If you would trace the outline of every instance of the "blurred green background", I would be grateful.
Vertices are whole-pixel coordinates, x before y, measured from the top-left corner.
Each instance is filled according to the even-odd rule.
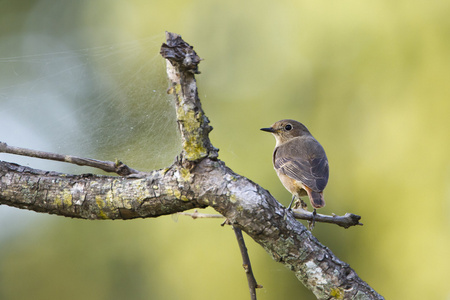
[[[119,158],[134,168],[147,170],[169,166],[180,149],[172,102],[165,92],[167,85],[163,60],[157,55],[166,30],[178,33],[205,59],[200,65],[198,84],[203,106],[214,128],[210,138],[229,167],[266,188],[286,206],[291,197],[278,180],[271,164],[271,154],[275,143],[272,137],[258,130],[280,119],[292,118],[303,122],[326,149],[330,164],[330,180],[324,195],[328,205],[319,212],[342,214],[349,212],[361,215],[364,226],[345,230],[328,224],[317,224],[313,234],[341,259],[349,263],[362,278],[387,299],[450,299],[450,221],[450,83],[450,2],[446,1],[246,1],[41,1],[0,1],[0,140],[12,145],[108,160]],[[130,221],[96,221],[74,220],[1,206],[0,214],[0,299],[248,299],[248,289],[233,231],[216,220],[193,220],[182,216]],[[265,287],[257,292],[259,299],[314,299],[313,295],[300,284],[291,272],[272,260],[259,245],[246,238],[256,278]],[[78,173],[97,171],[61,164],[0,154],[0,159],[44,169]]]

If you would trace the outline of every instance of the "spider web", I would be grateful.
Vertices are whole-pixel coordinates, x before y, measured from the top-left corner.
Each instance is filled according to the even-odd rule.
[[[166,91],[168,85],[165,72],[165,62],[158,53],[163,38],[158,36],[111,45],[74,50],[69,49],[53,52],[0,58],[0,140],[11,145],[52,152],[106,160],[119,159],[133,168],[145,171],[170,165],[174,158],[180,151],[180,139],[177,131],[173,96],[167,95]],[[34,167],[58,171],[76,171],[76,166],[15,156],[0,153],[0,159],[30,165]],[[89,172],[100,172],[89,168]]]

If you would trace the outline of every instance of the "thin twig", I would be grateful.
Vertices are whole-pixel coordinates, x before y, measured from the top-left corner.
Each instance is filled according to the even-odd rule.
[[[256,288],[262,288],[262,286],[257,284],[255,277],[254,277],[249,257],[248,252],[246,247],[241,229],[238,228],[233,226],[233,229],[235,233],[238,243],[243,261],[243,267],[245,271],[247,278],[250,293],[251,299],[251,300],[255,300],[257,299],[256,294]]]
[[[335,224],[342,227],[347,228],[353,226],[364,225],[358,221],[362,218],[356,214],[347,213],[343,216],[339,216],[334,214],[330,215],[316,214],[315,221],[316,222],[328,223]],[[184,212],[178,213],[180,215],[189,216],[194,219],[201,218],[224,218],[224,216],[217,214],[202,214],[195,210],[194,213],[188,213]],[[312,213],[304,210],[299,209],[295,210],[293,208],[293,216],[297,219],[312,221],[313,217]]]
[[[334,214],[330,215],[316,214],[315,217],[315,222],[331,223],[346,228],[348,228],[352,226],[363,225],[363,224],[359,222],[361,216],[349,213],[347,213],[343,216],[339,216]],[[296,219],[301,219],[311,221],[313,220],[313,213],[302,209],[298,209],[296,210],[292,210],[293,214]]]
[[[191,217],[194,219],[201,218],[224,218],[224,216],[219,214],[204,214],[198,213],[198,210],[195,210],[194,213],[179,212],[178,215],[190,216]]]
[[[102,161],[93,159],[85,158],[69,155],[63,155],[54,153],[23,148],[19,147],[9,146],[6,143],[0,142],[0,153],[6,153],[37,158],[65,162],[75,164],[81,166],[87,166],[97,168],[107,172],[111,172],[116,173],[121,176],[127,176],[133,174],[133,176],[143,176],[145,173],[131,168],[126,165],[120,161],[113,162],[109,161]]]
[[[257,284],[255,277],[254,277],[248,253],[243,236],[242,232],[239,228],[232,226],[235,233],[238,243],[243,261],[243,267],[245,271],[247,278],[251,299],[252,300],[257,300],[256,293],[256,288],[262,288],[262,286]],[[177,214],[182,215],[189,216],[194,219],[201,218],[225,218],[221,215],[213,214],[202,214],[198,213],[198,210],[195,210],[194,213],[189,213],[181,212]],[[226,220],[222,225],[226,224]]]

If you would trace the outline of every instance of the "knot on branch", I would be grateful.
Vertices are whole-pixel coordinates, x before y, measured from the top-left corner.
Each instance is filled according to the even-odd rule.
[[[198,65],[202,59],[198,56],[191,46],[182,39],[180,35],[174,33],[166,32],[166,38],[167,42],[162,44],[161,48],[160,53],[164,58],[169,60],[173,65],[190,72],[196,74],[201,74],[198,70]]]

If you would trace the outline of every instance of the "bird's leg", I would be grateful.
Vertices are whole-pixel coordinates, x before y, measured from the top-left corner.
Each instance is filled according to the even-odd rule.
[[[294,196],[293,194],[292,199],[288,208],[288,210],[291,210],[293,204],[295,199],[295,194]]]
[[[285,221],[287,217],[287,211],[291,211],[291,208],[293,204],[295,199],[295,194],[294,196],[293,194],[292,199],[289,206],[285,211],[284,218]]]

